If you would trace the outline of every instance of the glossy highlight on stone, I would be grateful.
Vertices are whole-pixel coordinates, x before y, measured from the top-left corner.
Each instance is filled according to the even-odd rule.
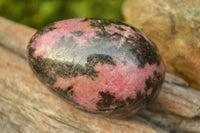
[[[137,29],[124,23],[117,21],[100,19],[84,18],[75,18],[56,22],[50,25],[45,27],[39,31],[32,37],[28,46],[28,58],[30,66],[41,82],[47,86],[51,91],[72,105],[82,110],[89,112],[106,115],[113,117],[126,117],[131,115],[147,105],[156,98],[164,80],[165,70],[164,65],[158,50],[154,43],[141,32]]]

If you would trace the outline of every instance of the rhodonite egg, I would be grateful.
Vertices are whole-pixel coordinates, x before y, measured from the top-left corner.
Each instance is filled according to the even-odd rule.
[[[125,117],[129,116],[150,103],[156,98],[163,82],[165,73],[164,65],[158,50],[154,43],[139,30],[127,24],[121,22],[110,20],[86,18],[76,18],[67,20],[59,21],[45,27],[39,31],[32,37],[28,46],[28,58],[30,66],[41,82],[47,86],[52,92],[62,98],[70,104],[82,110],[89,112],[106,115],[113,117]]]

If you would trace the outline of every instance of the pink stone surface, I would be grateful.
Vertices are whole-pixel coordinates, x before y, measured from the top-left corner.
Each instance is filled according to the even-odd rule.
[[[73,36],[77,44],[82,45],[80,46],[89,45],[88,40],[93,37],[97,37],[95,33],[99,30],[98,29],[90,26],[89,22],[80,22],[84,19],[82,18],[76,18],[78,19],[61,20],[63,21],[55,22],[52,26],[57,29],[53,30],[55,31],[50,31],[46,33],[41,36],[39,36],[35,39],[34,43],[32,43],[31,47],[34,49],[36,49],[34,53],[33,54],[34,57],[40,56],[43,57],[45,53],[45,52],[49,52],[52,48],[52,47],[58,43],[61,37],[68,37]],[[72,33],[77,31],[83,32],[85,33],[83,36],[79,37],[74,36]]]
[[[99,100],[99,93],[97,92],[104,92],[108,91],[112,94],[115,94],[116,98],[117,99],[121,101],[128,99],[126,98],[130,98],[132,99],[136,98],[137,93],[140,92],[143,94],[146,92],[144,91],[145,85],[145,81],[149,76],[153,78],[153,72],[156,71],[162,73],[164,70],[164,64],[160,64],[159,66],[146,64],[144,68],[139,68],[134,64],[132,62],[128,62],[127,65],[121,64],[123,63],[118,62],[116,66],[106,65],[99,64],[95,66],[95,69],[100,72],[98,77],[94,80],[91,79],[86,76],[78,76],[75,78],[61,78],[56,81],[58,82],[55,82],[54,87],[59,87],[65,90],[67,86],[74,86],[74,97],[73,97],[76,102],[90,110],[95,110],[97,109],[96,104]],[[150,88],[149,92],[148,90],[148,95],[150,95],[153,88]]]

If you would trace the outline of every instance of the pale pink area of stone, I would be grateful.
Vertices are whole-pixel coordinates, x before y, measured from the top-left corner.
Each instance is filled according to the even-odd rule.
[[[152,44],[148,37],[142,32],[140,31],[135,31],[129,27],[125,25],[109,25],[105,27],[106,32],[107,32],[112,35],[116,33],[122,35],[123,37],[120,41],[117,39],[112,39],[112,44],[114,45],[118,45],[119,47],[122,43],[123,45],[125,41],[125,36],[126,38],[135,37],[133,38],[137,39],[137,36],[138,34],[142,36],[147,41],[152,45],[155,45],[153,44]],[[120,30],[119,28],[123,29],[125,30]]]
[[[45,52],[50,52],[50,51],[54,45],[58,44],[61,39],[61,37],[65,37],[66,39],[72,35],[78,46],[79,45],[84,46],[89,45],[87,40],[93,37],[96,37],[96,33],[98,30],[97,28],[93,27],[91,27],[89,22],[87,21],[83,22],[81,21],[85,18],[76,18],[78,19],[73,19],[65,20],[57,22],[53,25],[53,27],[57,28],[53,30],[45,33],[45,34],[38,36],[35,40],[31,45],[31,47],[35,49],[34,53],[33,54],[34,57],[41,56],[42,58],[45,54]],[[76,31],[80,31],[83,32],[83,35],[79,37],[76,36],[71,33]]]
[[[159,66],[155,65],[150,65],[147,63],[144,68],[138,68],[134,63],[130,62],[127,63],[127,65],[118,62],[116,66],[105,64],[104,65],[100,64],[96,65],[95,70],[99,70],[98,77],[93,80],[85,75],[80,76],[80,75],[74,78],[59,78],[57,82],[54,85],[54,87],[59,87],[65,90],[69,86],[73,86],[74,95],[73,97],[74,101],[78,103],[82,106],[89,110],[96,110],[97,108],[96,104],[100,99],[99,91],[100,92],[104,92],[109,91],[110,93],[115,95],[116,99],[121,100],[125,100],[128,98],[132,98],[130,99],[136,98],[136,96],[137,92],[141,92],[143,94],[146,92],[144,91],[145,85],[145,81],[149,76],[153,77],[153,72],[156,71],[162,73],[164,77],[164,66],[162,62]],[[151,89],[146,94],[150,95],[153,88],[149,88]]]
[[[128,38],[132,37],[136,38],[137,36],[136,37],[137,32],[134,31],[134,30],[127,26],[123,25],[109,25],[105,27],[106,32],[112,35],[116,34],[115,33],[119,34],[123,36],[121,39],[121,40],[116,39],[112,39],[112,44],[114,45],[121,46],[122,43],[123,45],[125,41],[125,37]],[[122,30],[118,29],[120,28],[124,30]]]
[[[154,88],[150,88],[147,92],[147,95],[150,95],[152,93],[153,89]]]
[[[45,53],[45,51],[50,51],[53,46],[58,42],[60,38],[58,38],[56,34],[54,33],[56,32],[49,32],[44,35],[40,36],[38,36],[38,38],[31,44],[31,48],[35,49],[34,54],[33,52],[33,57],[35,57],[39,56],[43,57]]]
[[[116,33],[126,37],[131,37],[129,36],[134,37],[135,37],[136,32],[129,27],[124,25],[109,25],[105,27],[106,32],[107,32],[112,35],[113,34],[115,34]],[[118,29],[120,28],[124,30],[122,30]]]

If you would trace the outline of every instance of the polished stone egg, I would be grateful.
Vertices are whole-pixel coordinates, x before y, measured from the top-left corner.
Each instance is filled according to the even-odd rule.
[[[59,21],[47,26],[40,30],[32,37],[28,46],[28,57],[29,63],[33,71],[42,83],[46,85],[52,92],[75,107],[88,112],[111,116],[112,117],[126,117],[131,115],[147,105],[156,98],[161,88],[161,86],[164,80],[165,71],[164,64],[157,48],[153,42],[143,33],[137,29],[129,25],[122,22],[102,19],[82,18],[74,18],[76,19],[71,19]]]

